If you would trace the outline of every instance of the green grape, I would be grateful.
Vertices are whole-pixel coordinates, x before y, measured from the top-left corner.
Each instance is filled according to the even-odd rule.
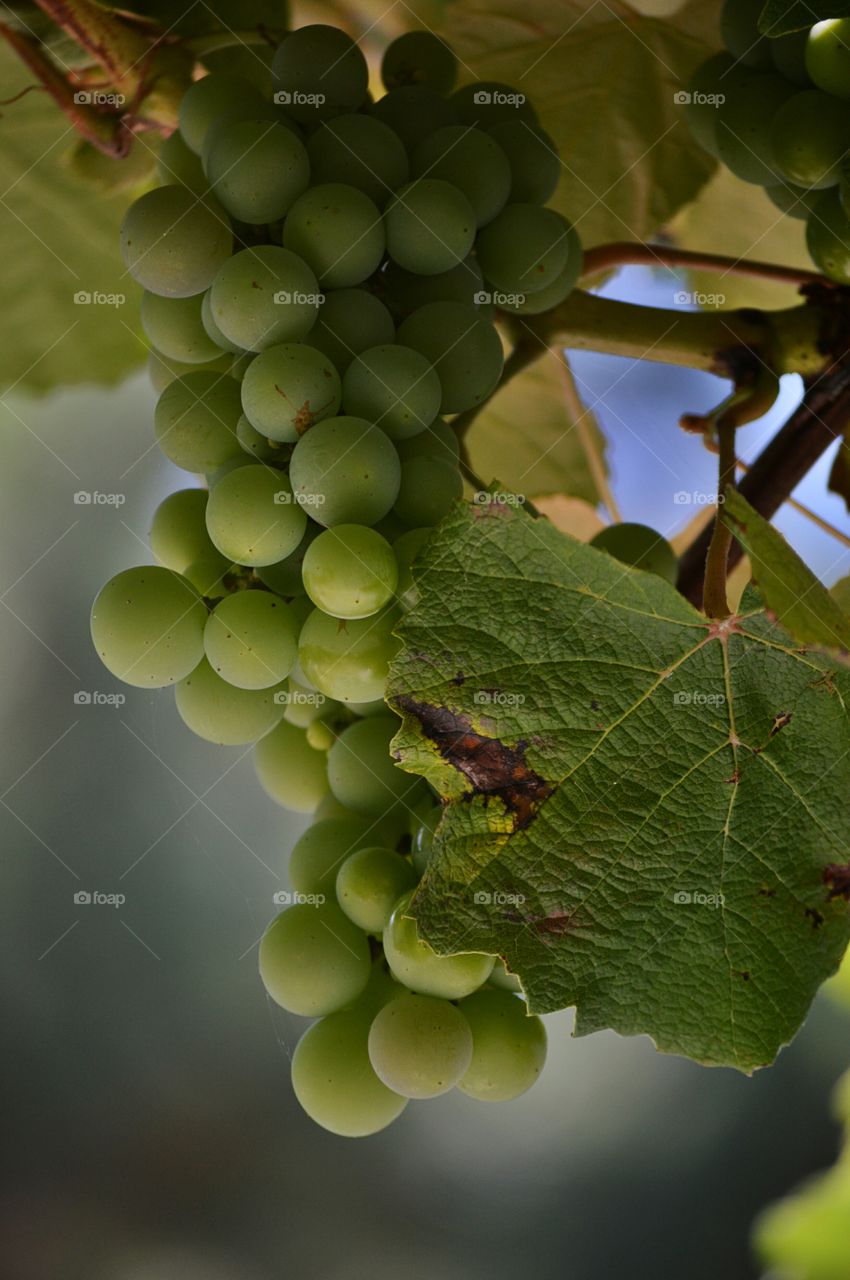
[[[290,1012],[310,1018],[334,1012],[355,1000],[364,990],[370,977],[371,966],[369,944],[365,934],[354,926],[335,903],[310,904],[302,903],[290,907],[275,918],[262,937],[259,950],[260,975],[267,992],[276,1003]]]
[[[220,43],[217,36],[216,47],[205,52],[200,60],[209,71],[216,73],[220,70],[247,78],[265,98],[271,95],[271,67],[274,51],[273,46],[265,43],[261,45],[254,43],[247,45],[234,32],[232,42],[228,44]]]
[[[233,356],[240,356],[244,354],[243,348],[229,339],[221,330],[215,320],[212,309],[211,288],[202,295],[201,308],[201,322],[206,335],[220,351],[226,352]],[[235,376],[231,365],[231,375]],[[225,267],[229,264],[225,263]]]
[[[336,736],[331,726],[325,720],[317,719],[305,728],[306,739],[309,745],[318,751],[328,751],[333,744]]]
[[[283,716],[287,722],[301,728],[306,728],[326,713],[327,709],[331,711],[339,705],[322,693],[303,683],[293,675],[290,675],[287,691],[285,695],[286,709]]]
[[[426,456],[441,458],[456,465],[459,458],[459,444],[456,430],[438,417],[427,429],[416,436],[399,442],[397,447],[402,462],[410,458]]]
[[[787,79],[803,87],[811,87],[811,81],[806,66],[806,51],[809,34],[808,28],[768,40],[773,67]]]
[[[399,616],[393,608],[373,618],[342,622],[316,608],[303,626],[299,639],[299,664],[310,682],[323,693],[343,703],[372,701],[384,697],[389,664],[398,647],[398,641],[391,635]]]
[[[183,573],[204,599],[212,601],[224,598],[231,590],[228,580],[237,568],[211,547],[210,551],[199,557],[186,567]]]
[[[231,358],[230,373],[240,383],[244,380],[244,376],[253,361],[256,357],[254,353],[245,351],[238,354],[234,353]]]
[[[346,1137],[366,1137],[383,1130],[401,1114],[409,1101],[386,1087],[375,1074],[368,1056],[368,1034],[372,1019],[371,1014],[356,1008],[331,1014],[310,1026],[298,1042],[293,1055],[291,1067],[293,1091],[304,1111],[314,1122],[335,1135]]]
[[[536,204],[509,204],[479,235],[477,242],[478,258],[486,279],[497,288],[511,294],[527,295],[552,284],[567,264],[569,253],[569,223],[554,211]]]
[[[368,1040],[369,1059],[379,1079],[394,1092],[409,1098],[430,1098],[445,1093],[457,1084],[470,1067],[473,1050],[472,1034],[464,1016],[454,1004],[428,996],[403,993],[382,1007],[371,1024]]]
[[[441,413],[459,413],[483,401],[497,386],[503,367],[503,353],[501,341],[495,327],[480,317],[475,307],[455,302],[435,302],[419,308],[403,321],[398,330],[397,338],[400,343],[419,351],[434,365],[443,390]]]
[[[240,456],[241,450],[235,430],[241,411],[239,382],[227,375],[197,370],[172,381],[162,392],[156,405],[154,421],[157,443],[167,458],[177,466],[196,473],[209,473],[224,465],[229,459]]]
[[[664,537],[649,526],[628,522],[609,525],[594,536],[589,545],[607,553],[622,563],[659,576],[675,585],[678,574],[678,559],[673,549]]]
[[[399,804],[409,808],[421,791],[421,780],[396,766],[390,754],[390,744],[399,728],[399,720],[390,714],[358,720],[343,730],[331,749],[328,759],[328,776],[331,789],[339,801],[354,811],[380,816]]]
[[[289,864],[289,879],[294,889],[301,894],[322,894],[330,898],[334,894],[337,875],[342,865],[355,851],[376,845],[381,839],[380,824],[375,820],[345,811],[346,816],[326,818],[315,821],[299,838],[293,847]]]
[[[198,156],[188,147],[179,131],[175,130],[162,144],[157,156],[157,170],[161,183],[182,185],[199,195],[207,190],[207,180]]]
[[[540,314],[556,306],[568,296],[575,287],[581,275],[583,263],[583,252],[581,243],[575,229],[570,226],[566,237],[568,252],[565,266],[552,283],[537,291],[514,301],[511,297],[500,297],[498,301],[500,308],[519,315],[533,315]]]
[[[366,99],[368,86],[368,66],[359,48],[345,33],[333,26],[313,24],[294,31],[285,38],[275,53],[272,65],[275,99],[294,119],[307,124],[346,112],[356,111]]]
[[[171,297],[186,297],[201,293],[208,287],[222,263],[231,255],[232,233],[228,219],[219,206],[209,198],[200,200],[183,185],[166,185],[147,192],[130,205],[121,224],[120,245],[123,261],[131,276],[144,288],[156,294]]]
[[[286,604],[272,593],[264,590],[241,591],[222,600],[207,619],[204,637],[204,646],[207,659],[215,672],[229,683],[241,689],[260,689],[279,684],[289,673],[296,659],[298,631]]]
[[[261,122],[276,124],[288,130],[303,144],[303,133],[298,124],[286,117],[279,107],[269,102],[261,101],[259,105],[254,101],[247,101],[242,104],[234,104],[219,116],[207,131],[201,152],[201,162],[205,174],[209,171],[210,157],[213,150],[228,127],[232,124],[248,120],[257,124]]]
[[[299,439],[293,451],[290,468],[290,479],[298,501],[308,506],[313,519],[327,527],[339,524],[373,524],[390,510],[397,496],[400,480],[400,465],[395,446],[380,428],[361,418],[350,416],[328,418],[314,426]]]
[[[774,205],[782,212],[793,218],[805,221],[814,207],[820,195],[820,191],[810,191],[788,184],[782,183],[775,186],[765,187],[765,193]]]
[[[262,787],[271,798],[284,807],[297,812],[312,813],[328,791],[326,753],[310,747],[303,729],[282,719],[255,747],[254,762],[257,775]]]
[[[179,109],[179,125],[180,133],[187,147],[197,155],[201,154],[206,133],[221,115],[234,105],[240,107],[251,103],[262,109],[263,99],[257,89],[245,78],[218,72],[208,75],[192,83],[182,97]]]
[[[182,574],[189,564],[213,551],[206,527],[205,516],[208,494],[204,489],[193,488],[173,492],[161,502],[154,513],[150,533],[150,542],[152,551],[159,563]]]
[[[188,373],[204,372],[227,373],[229,369],[229,357],[222,353],[214,360],[198,365],[171,360],[154,349],[149,349],[147,359],[147,371],[150,382],[156,394],[160,395],[174,380]]]
[[[544,204],[554,195],[561,173],[561,163],[556,143],[543,129],[521,118],[511,117],[488,127],[487,133],[498,145],[508,162],[510,178],[510,188],[506,199],[511,202]]]
[[[208,489],[210,490],[226,475],[235,470],[245,466],[246,464],[244,453],[240,445],[240,452],[238,456],[232,457],[225,463],[211,472],[207,473],[205,477]]]
[[[807,220],[806,237],[808,250],[816,266],[831,279],[841,284],[850,284],[850,220],[838,192],[833,188],[821,194]]]
[[[222,351],[209,336],[202,322],[202,298],[207,295],[195,295],[191,297],[166,297],[145,291],[142,296],[140,315],[141,323],[146,335],[155,348],[166,357],[191,365],[215,360]]]
[[[478,125],[486,129],[504,120],[520,118],[536,125],[538,121],[533,107],[523,93],[508,85],[499,82],[475,81],[455,91],[449,100],[455,111],[460,122],[466,125]]]
[[[762,186],[775,185],[777,178],[770,146],[771,128],[777,112],[795,92],[795,87],[773,72],[754,72],[735,78],[726,92],[725,101],[719,106],[716,128],[717,156],[741,180]]]
[[[308,548],[321,532],[321,528],[313,522],[308,520],[304,535],[295,550],[282,560],[270,565],[257,567],[257,575],[261,581],[279,595],[286,597],[303,596],[304,592],[302,573],[303,560]]]
[[[341,382],[336,369],[328,357],[309,345],[296,343],[272,346],[259,354],[244,375],[241,394],[242,406],[250,423],[267,438],[281,442],[295,442],[317,423],[336,414],[341,404]]]
[[[336,799],[330,791],[329,791],[317,807],[314,814],[314,824],[331,818],[336,819],[351,816],[345,808]]]
[[[446,516],[453,505],[463,495],[463,481],[457,466],[439,457],[424,455],[403,460],[401,464],[401,482],[394,510],[397,515],[411,527],[435,526]]]
[[[403,33],[389,44],[384,53],[381,65],[381,77],[386,90],[392,90],[407,85],[423,85],[442,95],[447,95],[452,91],[457,75],[458,63],[453,51],[445,42],[428,30],[415,30]]]
[[[850,99],[850,18],[839,18],[817,22],[812,26],[808,36],[805,54],[805,66],[811,80],[816,87],[839,98]]]
[[[850,146],[850,122],[847,108],[843,102],[818,90],[808,90],[791,96],[774,116],[770,134],[773,165],[783,180],[804,188],[825,188],[838,184],[841,164]]]
[[[286,456],[285,447],[276,442],[271,441],[253,427],[244,413],[237,422],[236,435],[244,452],[262,463],[273,463],[284,460]]]
[[[222,554],[237,563],[255,566],[274,564],[289,554],[298,546],[305,532],[307,518],[301,506],[294,498],[288,478],[282,471],[260,465],[247,464],[232,471],[217,482],[211,490],[206,515],[208,532],[213,543]]]
[[[508,972],[504,961],[499,957],[496,961],[492,972],[488,980],[491,985],[506,991],[521,994],[522,989],[519,981],[515,974]]]
[[[450,101],[432,89],[422,85],[407,85],[391,90],[368,108],[368,113],[381,121],[393,130],[401,139],[409,154],[413,153],[422,140],[441,127],[457,123],[457,114]]]
[[[303,560],[303,581],[307,594],[316,606],[336,618],[347,619],[366,618],[378,612],[392,599],[397,584],[398,570],[392,547],[380,534],[362,525],[344,524],[324,530],[308,549]]]
[[[435,831],[442,817],[442,806],[438,804],[432,806],[417,827],[413,835],[411,851],[411,857],[414,870],[420,877],[425,875],[432,852]]]
[[[284,224],[283,239],[285,247],[295,252],[308,263],[323,286],[337,288],[359,285],[377,270],[383,256],[385,247],[384,225],[377,205],[355,187],[333,182],[311,187],[295,202]]]
[[[476,222],[473,206],[461,190],[447,182],[430,178],[419,178],[400,189],[388,203],[385,213],[387,253],[396,264],[416,274],[428,275],[446,272],[466,258],[474,243]]]
[[[210,289],[210,311],[216,326],[227,339],[241,349],[260,352],[276,344],[301,340],[312,330],[318,316],[321,296],[315,275],[305,261],[293,252],[275,245],[261,245],[236,252],[218,271]]]
[[[211,188],[225,210],[240,221],[256,225],[274,222],[284,217],[310,182],[309,161],[305,147],[293,131],[282,124],[262,119],[234,120],[216,130],[207,154],[206,170]]]
[[[203,633],[207,612],[197,592],[183,576],[167,568],[156,566],[142,566],[120,572],[100,590],[91,609],[91,633],[94,646],[106,668],[125,683],[138,687],[164,687],[180,680],[196,667],[203,654]]]
[[[457,1084],[461,1091],[478,1100],[499,1102],[508,1101],[527,1091],[537,1080],[545,1063],[547,1047],[546,1029],[540,1018],[527,1013],[525,1003],[510,992],[491,988],[482,988],[462,1001],[458,1009],[466,1018],[472,1034],[472,1056],[468,1068]]]
[[[361,353],[348,367],[342,383],[342,400],[346,413],[373,421],[394,441],[412,436],[425,429],[436,417],[440,407],[442,392],[438,376],[428,360],[419,352],[398,344],[388,344],[374,347]]]
[[[312,183],[317,184],[344,184],[358,189],[380,209],[395,190],[407,181],[409,176],[409,163],[406,151],[397,134],[380,120],[364,114],[352,114],[338,117],[321,125],[311,137],[307,145],[311,167]]]
[[[738,61],[754,67],[764,67],[771,65],[770,39],[760,34],[758,27],[758,22],[765,0],[725,0],[721,13],[720,23],[723,43]]]
[[[485,288],[483,274],[476,258],[471,255],[448,271],[426,276],[413,274],[389,260],[381,274],[381,283],[387,303],[394,315],[403,319],[419,308],[433,302],[452,301],[478,306],[478,297]]]
[[[422,548],[431,535],[432,529],[428,527],[419,527],[410,529],[398,536],[392,544],[398,567],[398,581],[396,591],[398,601],[405,610],[412,608],[419,598],[419,592],[414,580],[412,566]]]
[[[341,866],[336,879],[336,894],[339,905],[352,922],[368,933],[379,934],[386,928],[394,905],[401,895],[416,885],[417,877],[409,862],[398,854],[380,847],[366,847],[350,855]]]
[[[472,993],[486,982],[492,970],[495,958],[481,953],[465,953],[440,957],[426,942],[419,939],[415,922],[407,916],[413,895],[408,892],[396,903],[383,937],[384,952],[391,970],[396,979],[415,992],[451,1000],[459,999]]]
[[[420,143],[414,154],[412,166],[414,178],[445,181],[463,193],[473,210],[477,227],[482,227],[492,220],[507,203],[512,181],[511,167],[504,151],[490,134],[469,126],[453,125],[438,130]]]
[[[194,670],[175,686],[175,699],[178,712],[189,729],[204,740],[219,745],[231,746],[252,744],[269,732],[280,720],[283,708],[275,700],[275,688],[247,690],[235,687],[220,677],[204,658]]]
[[[395,326],[391,315],[384,303],[364,289],[352,288],[328,291],[320,308],[318,319],[306,338],[307,343],[327,355],[342,376],[356,355],[372,347],[392,343],[395,335]]]
[[[735,69],[739,66],[726,51],[713,55],[698,66],[688,83],[685,94],[684,115],[690,130],[697,142],[713,156],[717,156],[717,136],[718,108],[724,100],[727,92],[736,83]]]

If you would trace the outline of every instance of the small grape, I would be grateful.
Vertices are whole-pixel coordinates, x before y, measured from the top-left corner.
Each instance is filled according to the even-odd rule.
[[[445,1000],[405,993],[392,1000],[379,1011],[371,1025],[368,1041],[369,1059],[379,1079],[394,1092],[410,1098],[431,1098],[447,1092],[465,1075],[472,1059],[472,1035],[467,1021],[457,1007]]]
[[[260,352],[276,344],[301,340],[312,330],[318,316],[321,296],[317,279],[308,264],[294,252],[274,245],[263,245],[239,250],[218,270],[210,290],[210,311],[215,324],[224,336],[239,349]]]
[[[389,44],[384,53],[381,65],[381,78],[388,91],[407,85],[424,85],[439,94],[446,95],[452,91],[457,75],[458,63],[453,51],[444,41],[429,31],[417,30],[403,33]]]
[[[367,936],[354,926],[335,903],[314,904],[293,905],[276,917],[264,934],[259,949],[260,976],[268,993],[275,1002],[290,1012],[311,1018],[334,1012],[355,1000],[364,990],[369,979],[371,966]]]
[[[512,183],[511,167],[505,153],[494,137],[471,126],[453,125],[438,130],[420,143],[413,156],[413,175],[420,179],[445,181],[463,193],[473,210],[478,228],[490,222],[507,203]]]
[[[387,926],[394,904],[402,894],[415,886],[417,877],[409,862],[395,852],[379,847],[366,847],[350,855],[341,866],[336,878],[336,894],[339,905],[352,922],[368,933],[380,934]]]
[[[504,120],[522,118],[533,124],[538,124],[535,110],[524,94],[509,85],[498,82],[476,81],[457,89],[449,100],[455,111],[460,122],[466,125],[478,125],[486,129]]]
[[[435,526],[446,516],[454,504],[463,495],[463,481],[457,466],[441,458],[426,455],[403,460],[401,464],[401,481],[394,511],[405,523],[412,527]]]
[[[270,347],[259,354],[248,369],[242,382],[241,403],[249,422],[267,438],[282,442],[295,442],[317,423],[336,414],[341,404],[341,382],[336,369],[328,357],[307,344],[289,343]]]
[[[458,302],[477,307],[479,303],[479,296],[485,288],[483,274],[475,256],[471,255],[447,271],[425,276],[409,272],[392,261],[388,261],[381,275],[381,285],[389,308],[396,317],[403,319],[419,308],[433,302]]]
[[[397,497],[400,480],[400,462],[394,445],[380,428],[359,417],[341,416],[326,419],[314,426],[298,440],[291,459],[290,477],[297,500],[309,507],[312,518],[328,528],[338,524],[373,524],[389,511]]]
[[[294,31],[285,38],[275,53],[272,65],[276,101],[283,104],[292,118],[307,124],[346,112],[356,111],[366,99],[368,86],[368,66],[359,48],[343,31],[329,25],[313,24]]]
[[[754,67],[764,67],[771,65],[770,39],[760,34],[758,27],[759,18],[764,5],[763,0],[725,0],[720,16],[721,34],[725,45],[738,61]]]
[[[162,144],[157,155],[157,170],[161,183],[183,185],[198,194],[206,192],[208,184],[199,158],[187,145],[179,131],[175,130]]]
[[[366,618],[378,612],[392,599],[397,584],[398,570],[392,547],[380,534],[362,525],[342,524],[323,531],[308,548],[303,561],[303,581],[307,594],[316,606],[332,616],[345,619]]]
[[[142,296],[140,315],[142,327],[153,346],[166,357],[192,365],[214,360],[221,354],[220,348],[213,342],[204,327],[201,314],[203,295],[195,295],[191,297],[165,297],[145,291]]]
[[[323,693],[344,703],[362,703],[384,697],[389,664],[398,647],[398,641],[391,635],[399,616],[393,608],[367,619],[342,622],[316,608],[303,626],[299,639],[299,663],[310,682]]]
[[[196,371],[175,379],[162,392],[156,405],[154,421],[157,442],[164,455],[177,466],[195,473],[209,473],[226,464],[230,458],[240,458],[241,450],[236,434],[236,425],[241,412],[239,383],[227,375],[209,372]]]
[[[186,726],[205,741],[224,746],[245,745],[257,741],[270,731],[281,718],[283,707],[275,701],[275,688],[259,689],[245,689],[237,688],[221,678],[204,658],[194,670],[176,685],[175,696],[177,709]]]
[[[428,360],[421,353],[397,344],[385,344],[362,352],[349,366],[343,379],[342,400],[346,413],[370,420],[382,428],[394,442],[415,435],[431,424],[440,409],[442,391],[438,375]]]
[[[555,142],[544,130],[522,118],[509,118],[488,127],[487,133],[498,144],[508,161],[510,176],[510,189],[506,199],[512,203],[529,203],[544,204],[554,195],[561,173],[561,162]]]
[[[459,457],[459,444],[456,431],[439,417],[424,431],[411,438],[398,442],[397,449],[402,461],[416,457],[427,456],[440,458],[457,465]]]
[[[183,574],[205,600],[212,601],[223,599],[232,590],[227,580],[239,567],[233,565],[212,548],[209,552],[199,557],[186,567]]]
[[[469,1066],[457,1084],[461,1091],[479,1100],[501,1102],[513,1099],[525,1092],[536,1082],[545,1064],[547,1045],[546,1029],[539,1017],[528,1015],[524,1002],[510,992],[489,988],[483,988],[463,1000],[457,1008],[466,1018],[472,1034],[472,1056]]]
[[[262,108],[263,100],[257,89],[245,78],[217,72],[205,76],[191,84],[182,97],[179,110],[179,130],[185,143],[197,156],[201,154],[206,133],[219,117],[232,106],[243,106],[247,103]]]
[[[202,201],[184,186],[168,185],[146,192],[129,207],[121,224],[120,243],[123,261],[132,277],[145,289],[162,296],[183,298],[201,293],[208,287],[222,263],[229,257],[232,246],[232,233],[228,219],[216,202],[208,198]]]
[[[413,153],[422,140],[441,127],[457,123],[457,114],[450,100],[424,85],[405,85],[391,90],[368,108],[369,114],[380,120],[396,132],[401,139],[409,154]]]
[[[400,343],[418,350],[434,365],[443,390],[441,413],[459,413],[486,399],[498,383],[503,367],[502,344],[494,327],[481,317],[474,307],[455,302],[437,302],[423,306],[406,318],[399,327],[397,338]]]
[[[384,303],[364,289],[351,288],[328,291],[320,308],[318,319],[305,340],[327,356],[342,376],[356,355],[372,347],[392,343],[395,335],[395,326],[391,315]]]
[[[538,315],[556,306],[568,296],[575,287],[581,275],[583,264],[583,254],[581,242],[574,228],[569,227],[566,238],[568,248],[566,264],[552,283],[533,293],[515,299],[499,297],[499,306],[506,311],[522,315]]]
[[[230,361],[228,354],[222,353],[214,360],[198,364],[190,364],[169,359],[154,349],[150,349],[147,358],[147,371],[150,382],[156,394],[160,395],[174,380],[188,373],[204,372],[229,373]]]
[[[257,575],[261,581],[279,595],[286,597],[303,596],[304,592],[302,573],[303,560],[307,550],[315,538],[319,536],[322,529],[310,520],[300,543],[290,555],[271,565],[257,567]]]
[[[296,660],[298,631],[286,604],[270,592],[259,590],[240,591],[222,600],[208,618],[205,629],[204,642],[206,657],[217,674],[229,683],[243,689],[260,689],[279,684],[289,673]]]
[[[451,1000],[471,994],[486,982],[494,966],[494,957],[478,953],[467,953],[441,957],[425,942],[419,939],[415,922],[407,916],[413,895],[409,892],[397,901],[383,937],[384,951],[390,968],[396,979],[415,992]]]
[[[248,565],[265,565],[274,564],[292,552],[300,543],[306,527],[306,514],[294,499],[289,481],[283,472],[260,465],[248,464],[231,471],[214,485],[210,494],[206,515],[208,532],[213,543],[224,556],[238,563]]]
[[[336,736],[332,727],[325,720],[317,719],[305,728],[306,739],[309,745],[316,750],[326,752],[332,746]]]
[[[151,549],[159,563],[181,574],[191,562],[213,551],[212,545],[206,530],[205,514],[208,495],[204,489],[192,488],[177,491],[169,495],[158,506],[153,517],[150,534]]]
[[[99,592],[92,607],[91,632],[94,646],[107,669],[125,683],[138,687],[164,687],[180,680],[196,667],[203,655],[203,631],[207,615],[203,602],[188,580],[170,569],[156,566],[143,566],[123,571],[112,578]]]
[[[496,288],[511,294],[529,295],[552,284],[567,264],[569,253],[569,224],[555,211],[536,204],[509,204],[479,235],[477,243],[478,258],[485,276]]]
[[[809,32],[805,54],[805,66],[811,80],[817,88],[842,99],[850,99],[850,18],[836,18],[814,23]]]
[[[725,92],[725,101],[717,107],[716,139],[718,156],[735,175],[744,181],[762,186],[775,185],[777,178],[770,145],[771,128],[776,114],[795,91],[795,87],[775,73],[755,71],[745,76],[736,77]]]
[[[221,330],[215,320],[212,310],[211,289],[208,289],[201,297],[201,323],[208,338],[220,351],[227,352],[234,356],[243,355],[243,348],[229,339]],[[225,267],[229,264],[225,263]]]
[[[850,223],[838,191],[834,188],[823,192],[808,216],[806,234],[808,251],[819,270],[837,283],[850,285]]]
[[[847,108],[843,102],[819,90],[810,90],[793,94],[774,115],[770,134],[773,165],[783,180],[804,188],[826,188],[837,184],[840,177],[840,168],[850,146],[850,125]]]
[[[657,575],[675,585],[678,574],[678,559],[673,549],[663,536],[647,526],[628,522],[609,525],[591,539],[590,545],[607,553],[622,563]]]
[[[436,828],[441,820],[443,811],[441,804],[431,806],[428,812],[417,826],[413,835],[411,853],[413,867],[419,876],[423,876],[426,872],[431,856]]]
[[[339,288],[359,285],[371,275],[380,264],[385,248],[385,235],[380,211],[375,203],[355,187],[337,183],[326,183],[310,188],[294,203],[285,222],[283,236],[285,247],[295,252],[312,268],[321,284],[329,288]]]
[[[345,817],[319,819],[301,835],[293,847],[289,865],[289,879],[294,889],[301,894],[323,893],[327,897],[332,897],[339,869],[353,853],[360,849],[374,846],[380,842],[382,835],[379,822],[361,815],[348,813]]]
[[[421,779],[397,767],[390,754],[390,744],[399,727],[399,719],[390,715],[379,715],[355,721],[342,732],[331,749],[328,759],[328,776],[331,789],[339,801],[354,811],[379,816],[391,810],[396,805],[410,806],[421,791]]]
[[[254,752],[254,763],[258,778],[263,788],[270,797],[282,806],[295,812],[312,813],[328,791],[326,764],[326,752],[315,749],[308,743],[304,729],[282,720],[257,743]]]
[[[374,117],[362,114],[353,114],[338,117],[321,125],[310,138],[307,144],[313,184],[344,184],[358,189],[381,209],[395,190],[409,179],[409,163],[407,153],[398,135],[388,126]]]
[[[250,224],[267,224],[284,217],[308,186],[310,175],[307,151],[300,139],[286,125],[263,119],[234,120],[216,130],[208,152],[206,170],[211,188],[225,210],[234,218]]]
[[[462,191],[448,182],[430,178],[419,178],[400,189],[388,203],[385,213],[387,251],[392,260],[400,266],[417,274],[430,275],[448,271],[465,259],[472,247],[475,237],[476,217],[472,206]]]

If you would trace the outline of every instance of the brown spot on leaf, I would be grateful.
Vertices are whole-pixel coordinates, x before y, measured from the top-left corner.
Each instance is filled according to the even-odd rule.
[[[772,898],[776,896],[776,889],[764,886],[759,889],[759,895],[768,898]]]
[[[520,740],[514,748],[495,738],[485,736],[473,730],[469,716],[419,701],[411,695],[401,695],[395,700],[399,709],[410,713],[417,719],[424,733],[436,746],[443,758],[466,777],[472,788],[472,794],[499,798],[514,817],[514,830],[528,825],[539,806],[552,792],[553,785],[529,767],[525,758],[527,743]]]
[[[740,976],[744,982],[749,982],[751,977],[751,973],[747,970],[743,970],[745,971],[741,971]]]
[[[773,737],[792,721],[792,712],[780,712],[775,715],[772,726],[769,732],[769,737]]]
[[[466,677],[463,672],[459,671],[455,675],[452,679],[452,683],[459,687],[465,683]]]
[[[563,937],[574,925],[574,913],[563,911],[555,911],[550,914],[534,921],[533,928],[545,938],[550,936]]]
[[[850,902],[850,864],[839,864],[831,863],[823,870],[823,882],[829,887],[829,898],[843,897]]]
[[[813,929],[817,929],[823,925],[824,921],[823,915],[816,908],[806,908],[804,915],[811,920]]]

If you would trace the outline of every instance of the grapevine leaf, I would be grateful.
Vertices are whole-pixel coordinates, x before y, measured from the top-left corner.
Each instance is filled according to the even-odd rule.
[[[156,21],[166,30],[185,36],[193,36],[222,31],[236,32],[263,26],[276,30],[286,28],[287,6],[284,0],[203,0],[203,3],[186,5],[180,13],[175,14],[172,0],[133,0],[128,4],[123,3],[118,7],[125,12],[130,12]]]
[[[710,54],[717,12],[700,0],[692,0],[668,19],[648,18],[620,0],[590,6],[582,0],[526,0],[519,11],[514,0],[462,0],[448,8],[444,35],[457,50],[466,79],[479,78],[505,82],[528,96],[561,152],[563,170],[561,184],[552,203],[573,220],[585,245],[614,240],[647,239],[684,204],[693,199],[716,165],[713,160],[693,143],[674,97],[700,61]]]
[[[774,37],[811,27],[815,23],[824,19],[845,17],[850,15],[850,0],[767,0],[759,18],[759,31]]]
[[[510,476],[512,490],[531,497],[557,491],[597,504],[600,499],[577,428],[565,409],[559,361],[548,354],[508,382],[493,398],[475,420],[467,440],[471,463],[476,474],[485,478]],[[605,440],[592,416],[587,414],[581,428],[590,434],[598,455],[604,459]]]
[[[78,142],[76,133],[46,94],[31,93],[3,109],[0,131],[0,232],[4,248],[4,306],[0,323],[0,384],[35,393],[82,381],[114,384],[144,360],[145,349],[137,334],[138,292],[123,268],[118,249],[118,228],[130,196],[125,190],[109,196],[82,182],[71,169],[68,158]],[[0,50],[0,79],[11,98],[32,80],[9,49]],[[121,305],[74,302],[77,295],[124,295]],[[113,165],[133,165],[132,157]]]
[[[400,627],[402,646],[391,673],[389,699],[404,718],[394,749],[404,768],[424,774],[447,802],[430,866],[412,907],[421,932],[440,953],[476,949],[500,954],[520,977],[534,1011],[577,1005],[577,1034],[610,1027],[624,1034],[648,1033],[663,1050],[747,1071],[769,1062],[797,1030],[819,985],[836,969],[850,937],[850,813],[845,800],[850,782],[850,674],[798,646],[764,613],[752,588],[738,616],[720,624],[704,618],[664,580],[624,566],[513,506],[494,504],[456,507],[428,544],[416,569],[421,598]]]
[[[758,587],[766,606],[795,640],[824,649],[837,661],[850,666],[850,622],[824,585],[816,578],[779,532],[753,509],[743,496],[735,490],[727,490],[724,505],[724,521],[749,555],[753,581]]]
[[[828,489],[844,499],[846,507],[850,512],[850,446],[846,434],[842,439],[833,461],[828,480]]]

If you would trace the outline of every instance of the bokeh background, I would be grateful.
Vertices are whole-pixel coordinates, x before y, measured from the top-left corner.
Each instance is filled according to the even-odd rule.
[[[115,389],[81,388],[34,401],[11,391],[0,406],[0,773],[0,834],[4,869],[0,899],[0,985],[4,1039],[4,1180],[0,1203],[3,1273],[17,1280],[341,1280],[490,1280],[683,1276],[695,1280],[756,1276],[747,1236],[757,1211],[835,1157],[839,1135],[829,1115],[828,1092],[850,1058],[849,1018],[820,996],[801,1034],[773,1068],[750,1079],[656,1054],[650,1042],[603,1033],[573,1041],[569,1012],[550,1017],[551,1060],[537,1088],[513,1104],[491,1108],[456,1094],[410,1107],[392,1129],[365,1141],[348,1142],[317,1129],[300,1111],[290,1091],[287,1066],[300,1024],[268,1002],[256,974],[256,946],[285,880],[288,851],[305,824],[263,796],[246,751],[207,746],[181,725],[169,691],[150,693],[117,685],[89,647],[88,612],[96,589],[118,569],[150,559],[145,540],[155,504],[187,481],[152,448],[153,392],[141,374]],[[672,500],[677,490],[713,492],[715,464],[699,442],[675,426],[680,412],[709,407],[723,389],[710,375],[586,354],[574,362],[579,386],[608,436],[613,488],[624,515],[672,534],[695,514]],[[850,572],[849,549],[786,508],[778,523],[828,584]],[[606,286],[613,294],[668,306],[680,284],[669,274],[632,269]],[[824,494],[828,458],[796,494],[849,533],[844,504]],[[755,454],[801,393],[789,378],[777,413],[745,430],[743,457]],[[123,895],[120,905],[77,904],[79,891]],[[111,503],[74,503],[79,492],[119,496]]]

